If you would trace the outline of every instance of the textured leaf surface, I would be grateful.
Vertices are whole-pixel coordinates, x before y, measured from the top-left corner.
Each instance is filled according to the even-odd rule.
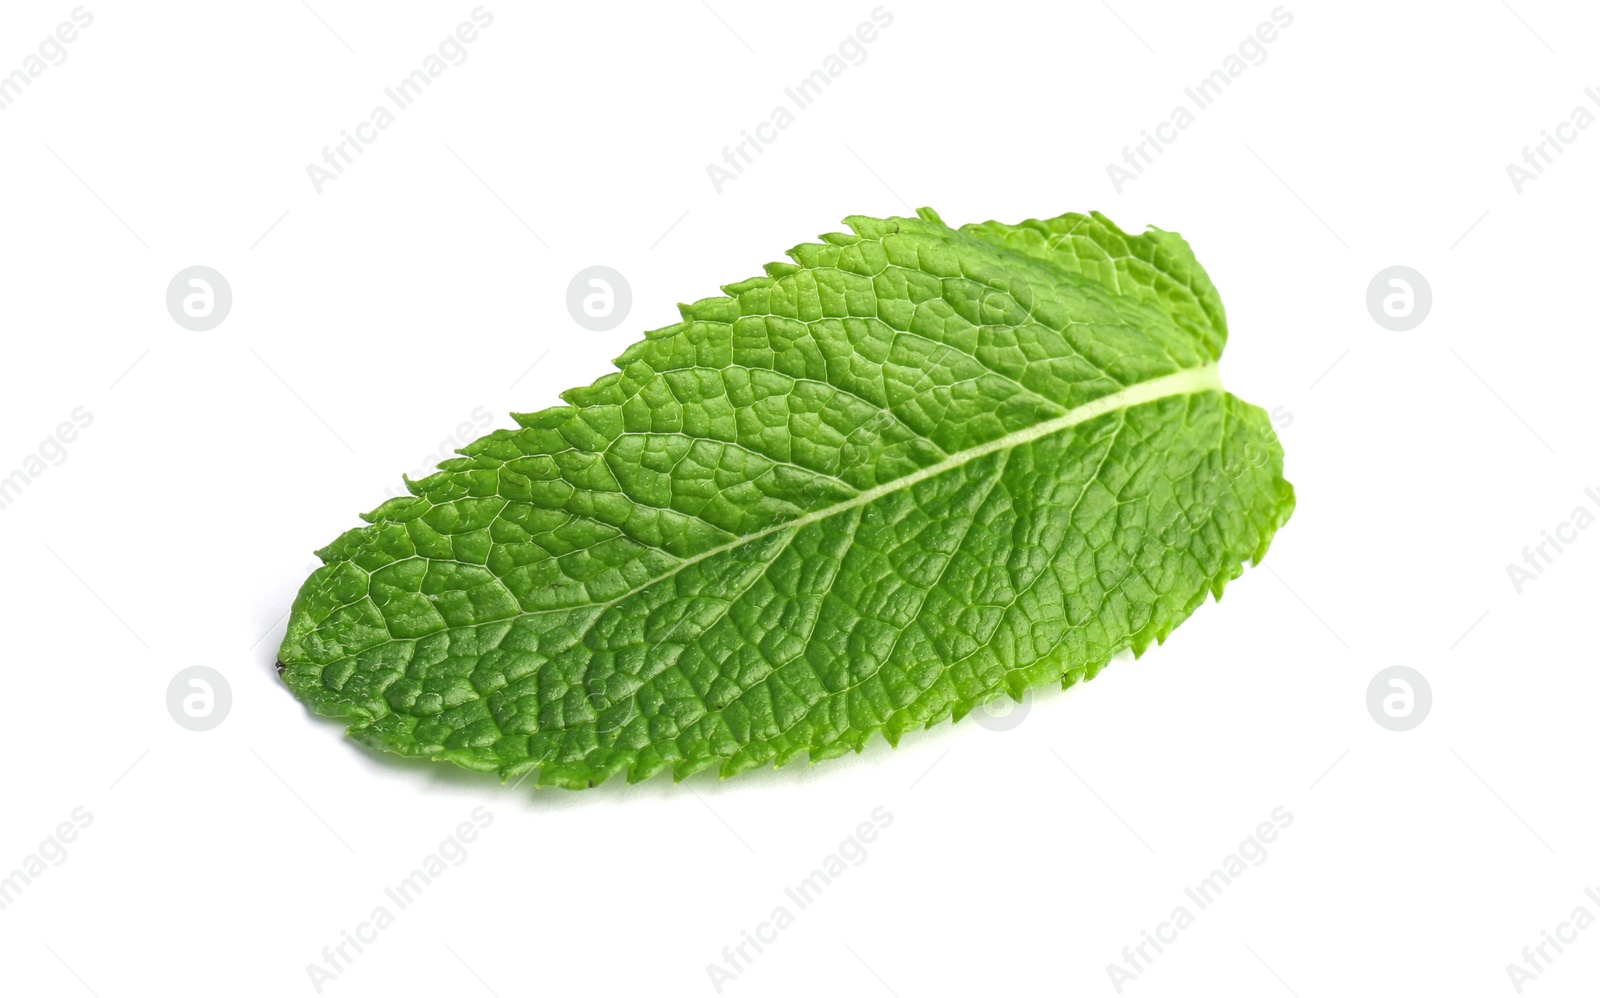
[[[350,721],[352,736],[386,750],[514,775],[537,767],[541,783],[583,788],[623,772],[630,780],[716,768],[724,775],[800,757],[828,758],[966,713],[1001,694],[1091,678],[1122,648],[1142,653],[1261,556],[1295,504],[1266,413],[1222,391],[1216,368],[1227,334],[1221,299],[1180,236],[1156,230],[1132,237],[1098,214],[951,229],[926,208],[915,218],[847,218],[850,231],[790,250],[791,261],[682,309],[684,320],[631,346],[609,376],[476,441],[328,546],[295,601],[279,659],[285,683],[316,712]]]

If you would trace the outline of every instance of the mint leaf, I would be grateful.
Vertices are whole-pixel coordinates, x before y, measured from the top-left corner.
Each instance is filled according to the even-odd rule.
[[[1221,390],[1216,369],[1227,331],[1217,292],[1180,236],[1157,230],[1131,237],[1099,214],[952,229],[926,208],[915,218],[847,218],[850,231],[790,250],[791,261],[682,309],[683,322],[649,333],[617,359],[618,372],[562,395],[567,405],[515,417],[519,428],[490,432],[331,544],[296,599],[279,659],[284,682],[317,713],[351,721],[350,734],[373,747],[512,776],[537,768],[543,784],[589,787],[622,772],[633,782],[670,768],[676,779],[715,765],[723,776],[805,755],[822,760],[964,714],[1002,693],[1093,678],[1118,650],[1145,651],[1263,554],[1295,503],[1267,415]]]

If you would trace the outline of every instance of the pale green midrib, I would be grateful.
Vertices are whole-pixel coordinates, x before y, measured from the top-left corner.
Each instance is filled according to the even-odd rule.
[[[1223,390],[1218,364],[1208,363],[1133,385],[1074,408],[1057,417],[958,452],[934,464],[862,492],[845,500],[735,539],[683,560],[672,569],[606,602],[590,607],[600,613],[699,562],[728,552],[783,530],[800,529],[932,478],[993,453],[1021,446],[1106,414],[1174,396]],[[572,612],[582,607],[553,607],[528,613]]]

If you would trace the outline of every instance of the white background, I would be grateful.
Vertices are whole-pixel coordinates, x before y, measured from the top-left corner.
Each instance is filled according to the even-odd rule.
[[[0,516],[4,629],[0,874],[23,862],[80,805],[94,821],[0,916],[0,991],[21,995],[314,995],[307,970],[481,804],[494,820],[453,867],[330,984],[327,995],[716,994],[706,971],[878,806],[893,824],[722,993],[752,995],[1116,994],[1107,971],[1279,805],[1293,824],[1123,992],[1143,996],[1511,995],[1507,967],[1600,887],[1594,616],[1600,530],[1588,530],[1518,595],[1505,570],[1600,489],[1594,418],[1597,127],[1517,194],[1505,169],[1600,86],[1596,11],[1548,0],[1286,4],[1293,26],[1121,194],[1105,171],[1268,17],[1272,2],[887,3],[894,23],[743,175],[717,194],[705,172],[871,13],[873,1],[489,5],[494,24],[321,195],[305,172],[468,16],[474,5],[285,0],[231,6],[194,2],[88,4],[95,21],[0,117],[1,476],[23,464],[77,405],[94,421]],[[1184,233],[1222,292],[1232,331],[1222,371],[1233,392],[1275,411],[1300,506],[1267,558],[1159,647],[1065,696],[1041,694],[1011,731],[962,722],[821,766],[570,793],[375,758],[288,695],[271,668],[285,613],[318,548],[424,464],[480,405],[501,425],[596,377],[640,333],[853,214],[900,214],[923,204],[954,224],[1100,208],[1131,232],[1152,224]],[[632,283],[633,314],[612,332],[586,332],[566,312],[566,283],[590,264],[613,266]],[[1393,263],[1417,268],[1432,284],[1433,312],[1409,333],[1381,329],[1364,305],[1371,277]],[[233,689],[232,713],[212,732],[184,731],[164,706],[168,681],[193,664],[220,669]],[[181,329],[163,305],[172,275],[197,263],[227,275],[233,312],[210,333]],[[1384,731],[1364,706],[1368,681],[1398,663],[1429,678],[1434,708],[1415,731]],[[0,74],[18,67],[74,6],[26,1],[0,8]],[[1600,927],[1591,927],[1525,992],[1588,995],[1600,979]]]

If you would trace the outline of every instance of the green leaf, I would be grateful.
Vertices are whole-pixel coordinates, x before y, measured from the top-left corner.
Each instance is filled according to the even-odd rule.
[[[851,234],[829,234],[717,296],[681,307],[683,322],[649,333],[616,361],[619,370],[473,443],[329,545],[296,599],[279,659],[284,682],[317,713],[351,721],[351,736],[382,749],[512,776],[537,768],[541,784],[588,787],[622,772],[633,782],[670,768],[676,779],[715,766],[723,776],[796,758],[825,759],[965,714],[999,695],[1092,678],[1123,648],[1142,653],[1263,554],[1295,503],[1267,414],[1223,391],[1216,372],[1227,329],[1217,292],[1179,235],[1156,230],[1131,237],[1099,214],[952,229],[926,208],[915,218],[847,218]]]

